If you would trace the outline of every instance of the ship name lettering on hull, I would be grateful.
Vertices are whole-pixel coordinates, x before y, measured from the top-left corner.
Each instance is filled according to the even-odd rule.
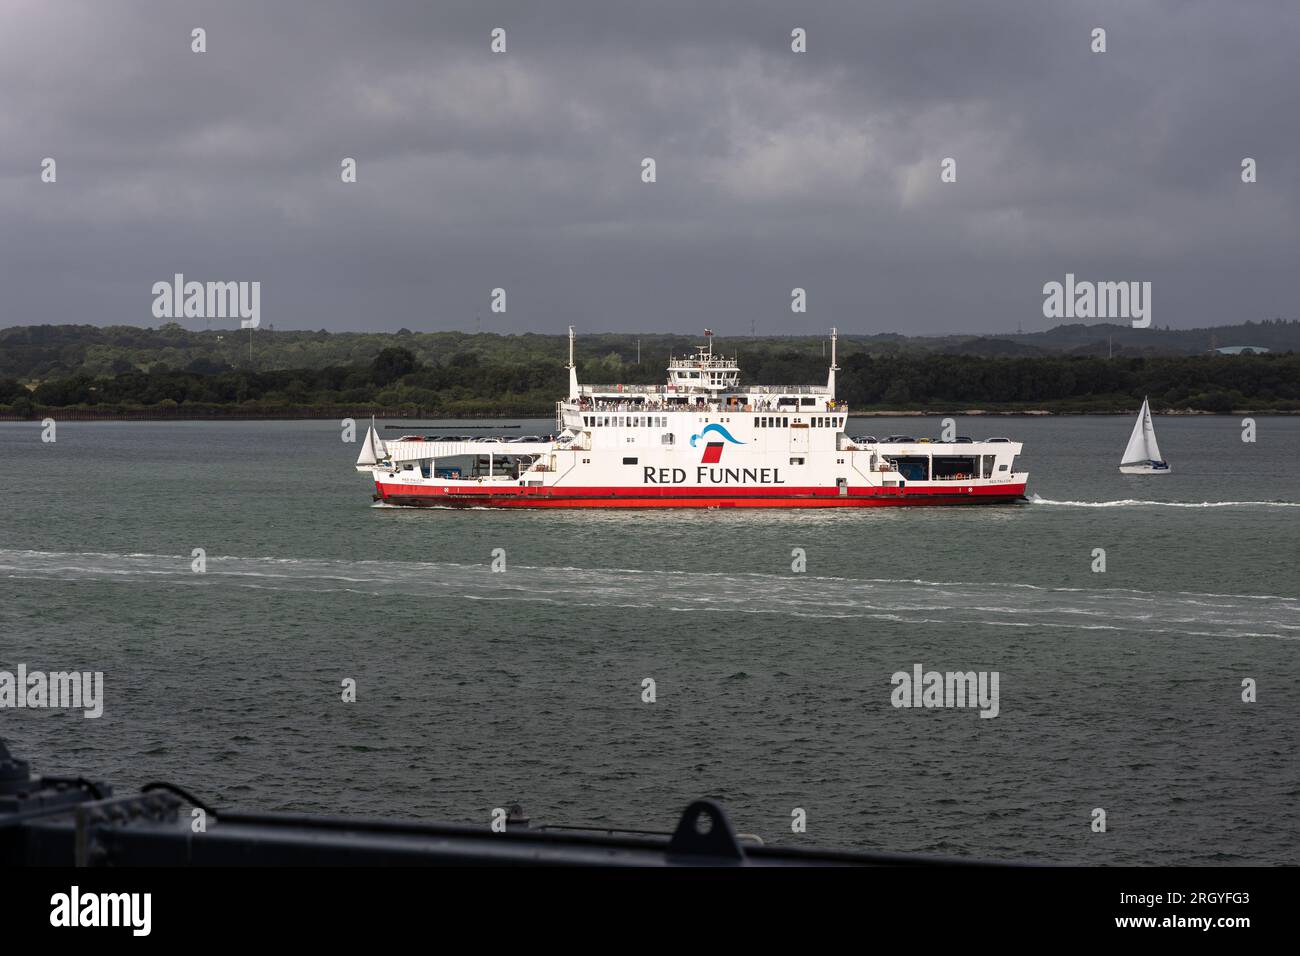
[[[779,478],[779,468],[720,468],[697,466],[695,479],[697,484],[785,484],[784,480]],[[684,484],[688,475],[685,468],[657,468],[646,465],[643,469],[643,481],[647,484]]]

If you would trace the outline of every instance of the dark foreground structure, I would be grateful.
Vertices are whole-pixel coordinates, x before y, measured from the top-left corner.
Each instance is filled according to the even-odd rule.
[[[11,755],[0,740],[0,867],[26,866],[89,867],[154,866],[317,866],[436,865],[519,866],[984,866],[976,861],[892,854],[763,846],[757,838],[738,836],[719,804],[706,800],[695,801],[685,810],[673,834],[532,825],[518,806],[512,808],[503,833],[484,827],[286,814],[244,814],[213,810],[180,788],[166,783],[147,784],[140,792],[115,797],[111,786],[79,777],[30,777],[28,763]]]

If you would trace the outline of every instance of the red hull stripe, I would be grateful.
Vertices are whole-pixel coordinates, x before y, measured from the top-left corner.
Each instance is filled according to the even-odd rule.
[[[568,488],[506,487],[483,491],[453,489],[445,492],[443,486],[431,486],[376,483],[377,499],[395,504],[425,506],[568,508],[702,508],[751,507],[788,508],[899,506],[1008,503],[1023,500],[1025,485],[965,486],[958,488],[915,487],[893,488],[850,488],[844,496],[834,487],[737,487],[723,491],[707,487],[574,487]]]

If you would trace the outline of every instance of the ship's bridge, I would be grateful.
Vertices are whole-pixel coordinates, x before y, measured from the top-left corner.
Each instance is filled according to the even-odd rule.
[[[668,370],[668,384],[680,391],[698,390],[713,393],[734,390],[738,387],[740,370],[736,357],[728,358],[713,355],[711,347],[707,351],[702,348],[693,355],[682,358],[670,358]]]
[[[826,385],[741,385],[738,359],[714,354],[711,332],[705,331],[709,342],[688,356],[669,358],[667,383],[663,385],[629,384],[606,385],[578,383],[573,354],[574,331],[570,326],[569,368],[570,390],[568,400],[557,403],[557,430],[568,428],[578,433],[590,427],[587,416],[596,412],[664,412],[717,413],[778,411],[808,413],[829,411],[847,413],[847,405],[835,397],[836,350],[837,330],[831,329],[831,362]],[[618,424],[633,428],[631,421],[623,420]]]

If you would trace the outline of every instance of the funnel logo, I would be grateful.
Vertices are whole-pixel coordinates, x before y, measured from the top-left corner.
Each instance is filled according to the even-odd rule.
[[[696,447],[699,439],[704,438],[712,432],[718,434],[727,442],[735,444],[745,444],[735,439],[721,424],[709,424],[702,429],[701,433],[692,435],[690,439],[690,444],[692,448]],[[701,464],[714,464],[719,462],[724,445],[724,441],[707,441],[701,460]]]

